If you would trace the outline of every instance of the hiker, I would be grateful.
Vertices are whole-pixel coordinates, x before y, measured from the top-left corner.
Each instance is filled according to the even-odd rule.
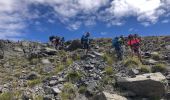
[[[119,37],[115,37],[112,41],[112,47],[114,47],[117,55],[117,59],[120,60],[124,59],[123,58],[122,56],[123,56],[122,50],[121,43],[119,40]]]
[[[138,34],[133,34],[135,35],[130,34],[128,37],[128,46],[130,46],[132,54],[132,56],[137,55],[137,56],[141,62],[140,48],[140,44],[141,40],[138,36]]]
[[[60,41],[60,45],[63,47],[64,47],[65,39],[63,36]]]
[[[50,43],[54,46],[55,42],[55,36],[50,36],[49,39]]]
[[[82,36],[81,41],[82,46],[83,44],[83,48],[85,51],[86,56],[90,48],[90,33],[88,32]]]
[[[119,38],[119,40],[118,40],[121,46],[122,52],[122,59],[123,59],[125,54],[126,48],[125,43],[125,39],[123,35],[122,34]]]
[[[56,36],[55,37],[55,48],[58,49],[59,49],[60,41],[60,37]]]
[[[55,48],[55,49],[59,49],[58,48],[60,41],[60,37],[56,36],[50,36],[49,39],[51,43]]]

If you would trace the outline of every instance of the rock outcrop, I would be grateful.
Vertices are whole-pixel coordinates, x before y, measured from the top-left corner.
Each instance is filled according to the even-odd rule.
[[[134,78],[120,77],[117,79],[117,84],[121,87],[132,92],[137,95],[143,97],[160,97],[164,95],[166,93],[167,89],[167,81],[165,77],[165,76],[160,73],[150,73],[148,74],[138,75],[135,77]]]

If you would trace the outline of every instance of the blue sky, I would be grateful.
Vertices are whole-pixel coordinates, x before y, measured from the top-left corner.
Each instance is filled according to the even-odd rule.
[[[118,36],[122,34],[126,36],[131,33],[138,33],[143,36],[164,35],[170,35],[170,0],[47,0],[2,0],[0,2],[0,39],[23,40],[27,40],[47,42],[50,35],[64,36],[67,40],[76,39],[81,37],[83,33],[87,32],[87,31],[91,33],[92,38],[107,37],[113,38],[114,36]]]

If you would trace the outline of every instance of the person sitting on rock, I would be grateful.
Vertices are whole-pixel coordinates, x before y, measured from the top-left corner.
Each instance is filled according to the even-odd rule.
[[[123,55],[122,50],[121,42],[119,41],[119,37],[115,37],[112,41],[112,47],[116,48],[115,49],[115,50],[117,57],[118,60],[122,60],[123,57],[121,56],[123,56],[122,53]]]
[[[132,56],[137,55],[141,62],[140,48],[140,45],[141,39],[137,37],[139,36],[136,34],[132,35],[131,33],[128,37],[128,43],[127,41],[128,46],[130,46],[132,54]]]
[[[81,41],[82,46],[85,51],[86,56],[90,48],[90,33],[88,31],[86,34],[82,36]]]

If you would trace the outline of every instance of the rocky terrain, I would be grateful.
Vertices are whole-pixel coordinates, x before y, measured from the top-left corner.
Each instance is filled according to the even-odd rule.
[[[170,81],[170,36],[164,36],[160,37],[146,37],[142,38],[142,44],[141,48],[142,58],[142,62],[139,61],[138,58],[130,56],[128,46],[126,50],[125,55],[123,62],[116,59],[115,52],[113,48],[111,48],[111,39],[98,39],[92,40],[91,49],[87,56],[86,56],[81,48],[80,40],[75,40],[66,42],[66,47],[60,50],[56,50],[48,43],[39,43],[35,42],[23,41],[14,42],[6,40],[0,40],[0,100],[170,100],[170,87],[169,89]]]

